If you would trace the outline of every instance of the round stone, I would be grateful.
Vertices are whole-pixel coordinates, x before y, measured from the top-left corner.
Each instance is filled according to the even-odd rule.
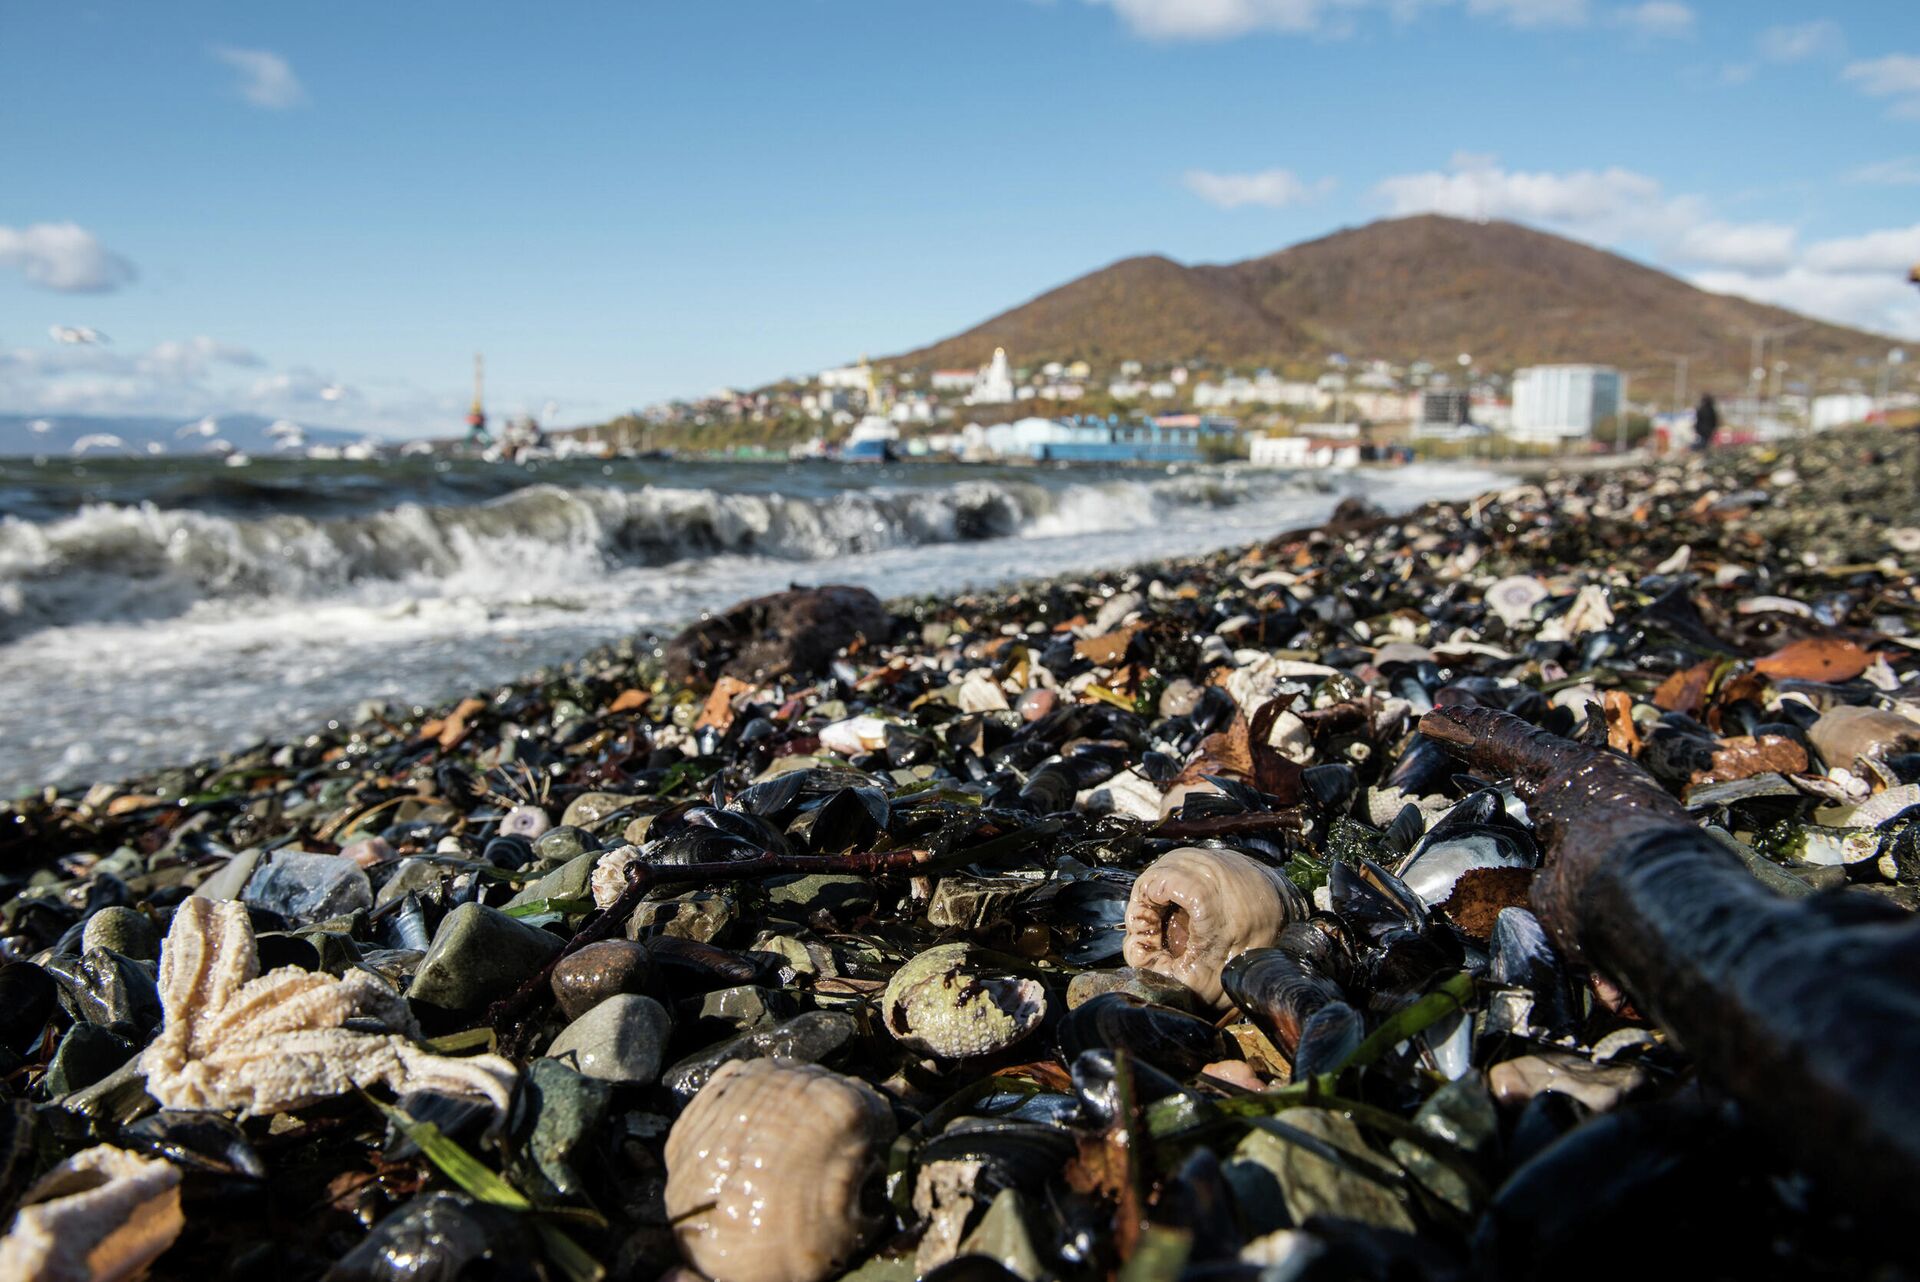
[[[626,1085],[649,1085],[657,1079],[671,1030],[671,1018],[663,1005],[647,996],[619,993],[604,1000],[570,1023],[551,1044],[546,1054],[586,1076]]]
[[[589,944],[560,960],[553,970],[550,982],[558,1005],[570,1020],[577,1019],[611,996],[644,992],[650,975],[649,957],[645,945],[626,939],[608,939]]]
[[[128,906],[111,906],[100,909],[88,919],[82,934],[82,951],[105,949],[136,961],[156,961],[159,955],[160,937],[158,929],[144,913]]]

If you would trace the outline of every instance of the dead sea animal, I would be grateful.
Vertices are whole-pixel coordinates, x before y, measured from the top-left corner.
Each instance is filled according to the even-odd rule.
[[[884,1169],[884,1157],[896,1128],[882,1097],[865,1084],[823,1068],[777,1059],[757,1059],[725,1063],[676,1120],[666,1142],[666,1207],[686,1259],[716,1282],[822,1282],[864,1242],[879,1224],[867,1197]]]
[[[1185,846],[1160,857],[1137,877],[1128,901],[1123,952],[1127,964],[1178,979],[1210,1004],[1222,1005],[1225,1000],[1219,973],[1228,961],[1249,949],[1272,945],[1289,921],[1303,919],[1309,911],[1303,896],[1283,874],[1235,851]]]
[[[342,979],[285,966],[259,976],[254,936],[242,903],[193,897],[177,908],[162,953],[159,977],[164,1026],[142,1057],[148,1092],[166,1108],[232,1110],[247,1115],[269,1115],[380,1083],[396,1093],[424,1090],[483,1095],[505,1112],[514,1080],[513,1065],[493,1054],[456,1059],[432,1055],[409,1040],[418,1030],[403,999],[366,971],[352,970]],[[370,1020],[392,1031],[384,1034],[353,1031],[343,1026],[351,1019]]]
[[[0,1276],[14,1282],[112,1282],[137,1276],[170,1247],[184,1226],[179,1194],[180,1170],[163,1160],[145,1158],[108,1145],[100,1145],[79,1152],[55,1167],[27,1190],[11,1231],[0,1242]]]

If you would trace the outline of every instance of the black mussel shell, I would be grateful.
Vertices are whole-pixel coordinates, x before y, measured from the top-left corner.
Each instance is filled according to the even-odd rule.
[[[27,1054],[40,1039],[42,1032],[56,1005],[59,989],[53,977],[40,967],[26,961],[16,961],[0,966],[0,1045],[17,1055]]]
[[[1223,1057],[1224,1049],[1219,1031],[1205,1019],[1125,993],[1102,993],[1066,1013],[1057,1029],[1056,1040],[1063,1061],[1072,1065],[1085,1050],[1126,1050],[1135,1058],[1179,1079],[1191,1076],[1206,1064]]]

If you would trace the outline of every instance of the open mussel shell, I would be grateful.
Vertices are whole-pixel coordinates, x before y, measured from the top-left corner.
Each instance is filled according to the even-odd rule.
[[[1222,1039],[1217,1029],[1207,1020],[1121,992],[1105,992],[1068,1011],[1061,1020],[1055,1038],[1062,1060],[1071,1066],[1085,1050],[1122,1050],[1180,1080],[1191,1076],[1206,1064],[1226,1055]]]

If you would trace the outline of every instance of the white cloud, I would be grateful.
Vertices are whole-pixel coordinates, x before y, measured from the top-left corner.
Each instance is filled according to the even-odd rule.
[[[1855,169],[1846,175],[1847,181],[1870,185],[1893,186],[1920,186],[1920,156],[1909,156],[1872,164]]]
[[[33,224],[19,228],[0,226],[0,267],[18,270],[30,284],[61,292],[101,293],[116,290],[135,279],[137,272],[130,261],[106,249],[92,233],[71,222]]]
[[[1846,42],[1845,35],[1838,23],[1830,19],[1820,19],[1804,23],[1770,26],[1762,31],[1756,41],[1756,47],[1762,59],[1775,63],[1793,63],[1821,56],[1837,55],[1845,50]]]
[[[1902,277],[1886,273],[1858,274],[1797,266],[1780,273],[1767,274],[1732,271],[1708,271],[1695,274],[1691,281],[1701,288],[1779,305],[1802,313],[1905,338],[1920,339],[1920,300]]]
[[[1365,0],[1086,0],[1090,3],[1110,7],[1133,32],[1149,39],[1224,39],[1263,30],[1291,34],[1344,34],[1347,15]]]
[[[1250,205],[1278,209],[1307,202],[1329,193],[1336,184],[1330,177],[1309,184],[1287,169],[1272,169],[1248,173],[1218,173],[1202,170],[1190,170],[1183,177],[1183,185],[1207,202],[1223,209],[1232,209]]]
[[[1468,0],[1468,13],[1495,18],[1519,28],[1536,28],[1583,25],[1589,18],[1588,0]]]
[[[1892,54],[1880,58],[1853,62],[1844,69],[1843,77],[1871,97],[1893,99],[1892,114],[1899,118],[1920,119],[1920,55]]]
[[[1805,255],[1805,265],[1816,269],[1842,272],[1903,274],[1920,261],[1920,222],[1910,227],[1880,230],[1852,237],[1832,239],[1812,244]]]
[[[1689,6],[1669,0],[1647,0],[1645,2],[1615,11],[1609,18],[1610,23],[1632,29],[1642,35],[1652,37],[1679,37],[1691,34],[1696,22],[1696,14]]]
[[[1920,339],[1920,296],[1906,281],[1907,270],[1920,260],[1920,224],[1801,244],[1795,227],[1780,223],[1730,221],[1714,216],[1709,202],[1697,195],[1670,193],[1653,177],[1623,169],[1521,172],[1503,169],[1492,157],[1457,153],[1448,170],[1389,177],[1374,192],[1395,215],[1434,212],[1469,218],[1511,218],[1609,247],[1643,250],[1651,259],[1683,269],[1699,287],[1783,305],[1826,320]]]
[[[1456,152],[1448,170],[1395,176],[1378,184],[1375,191],[1393,214],[1435,212],[1476,219],[1503,218],[1538,225],[1585,240],[1606,245],[1641,245],[1667,259],[1689,265],[1776,270],[1794,261],[1796,232],[1791,226],[1774,223],[1737,223],[1713,217],[1706,201],[1697,196],[1668,194],[1660,180],[1631,170],[1509,171],[1492,156]]]
[[[303,105],[309,100],[306,90],[284,57],[269,51],[216,46],[209,52],[238,73],[237,92],[247,101],[263,109],[282,110]]]
[[[1708,263],[1728,267],[1766,270],[1783,268],[1794,260],[1797,230],[1789,225],[1766,223],[1739,224],[1713,220],[1687,227],[1667,250],[1678,260],[1691,263]]]

